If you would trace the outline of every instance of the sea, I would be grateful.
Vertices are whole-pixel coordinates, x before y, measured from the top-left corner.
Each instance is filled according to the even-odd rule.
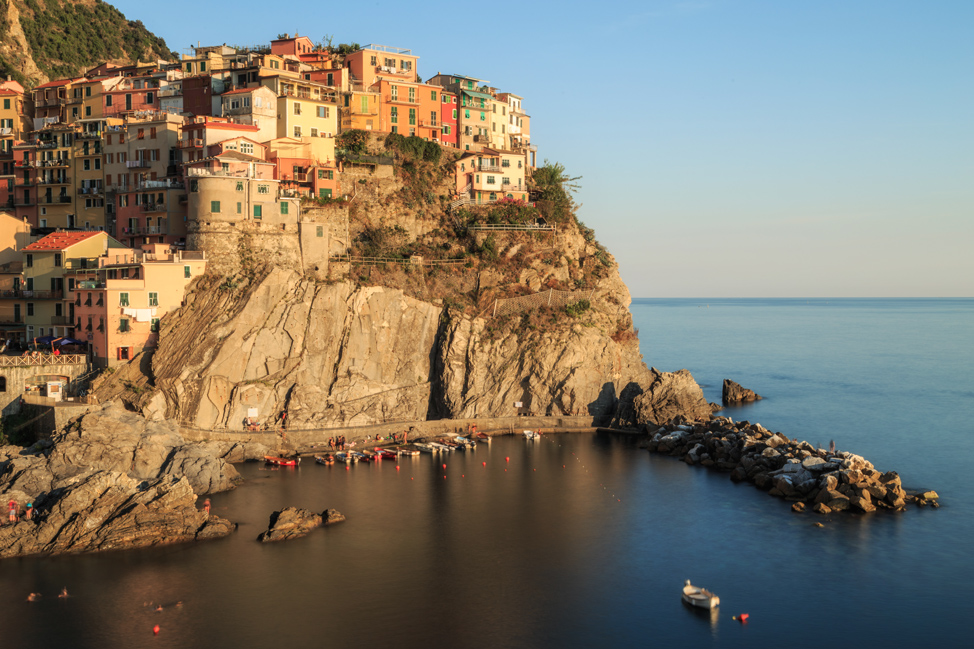
[[[972,474],[974,438],[974,299],[635,299],[631,307],[646,363],[664,371],[690,369],[709,401],[719,401],[723,379],[732,379],[765,398],[722,413],[811,443],[864,455],[881,471],[897,470],[906,489],[938,491],[942,507],[865,515],[793,513],[787,503],[720,473],[647,453],[631,436],[608,434],[545,435],[538,442],[505,436],[472,452],[329,468],[305,462],[295,469],[240,465],[244,482],[237,490],[212,497],[214,512],[239,523],[238,531],[227,539],[144,550],[0,562],[0,648],[267,647],[513,648],[668,647],[886,647],[971,646],[967,588],[974,584]],[[272,512],[286,506],[340,510],[348,519],[295,540],[271,545],[255,542]],[[722,605],[711,614],[690,609],[679,598],[687,579],[720,595]]]

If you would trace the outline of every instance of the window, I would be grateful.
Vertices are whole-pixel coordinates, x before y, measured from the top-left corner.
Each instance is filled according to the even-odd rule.
[[[262,217],[262,206],[260,205],[255,205],[254,208],[254,218],[257,219],[261,219]]]
[[[4,106],[3,104],[4,109],[10,109],[11,105],[11,100],[9,99],[5,99],[3,100]]]
[[[26,266],[28,267],[32,267],[33,265],[33,255],[31,254],[27,254],[26,257]]]
[[[458,113],[457,109],[452,109],[452,119],[456,120],[458,117]]]
[[[58,267],[62,266],[62,254],[60,253],[55,253],[54,258],[54,264],[57,268]]]
[[[185,264],[184,269],[184,278],[191,278],[191,266]]]
[[[87,158],[83,160],[83,170],[88,171],[91,169],[91,160]]]
[[[240,149],[240,152],[245,154],[252,155],[254,150],[254,146],[252,143],[246,142],[241,141],[239,145]]]
[[[302,133],[301,130],[301,126],[300,126],[295,125],[293,129],[294,137],[299,138],[300,138]]]
[[[125,307],[129,306],[129,293],[125,292],[121,292],[119,295],[119,306]]]
[[[466,108],[464,112],[465,114],[465,118],[468,119],[470,118],[470,111],[467,109]],[[455,110],[454,113],[456,112]]]
[[[288,213],[288,207],[289,207],[287,202],[281,202],[280,205],[280,214],[283,215],[287,215]]]
[[[6,384],[6,377],[0,376],[0,392],[6,392],[7,389]],[[5,104],[9,102],[9,100],[5,100]]]
[[[318,169],[317,172],[317,176],[319,180],[324,179],[325,179],[325,175],[326,171],[323,169]]]
[[[105,100],[106,107],[111,107],[113,104],[113,96],[111,95],[106,95]],[[110,139],[109,141],[109,145],[111,143]]]
[[[192,64],[190,63],[186,63],[186,70],[184,71],[191,73],[192,71]]]
[[[150,139],[156,139],[157,137],[157,131],[156,127],[151,127],[150,130]]]
[[[258,185],[258,193],[261,194],[268,194],[269,192],[269,186],[267,185]]]
[[[157,333],[159,330],[159,322],[160,322],[159,318],[152,318],[150,322],[150,332]]]
[[[436,92],[435,90],[431,90],[431,99],[432,101],[436,101],[437,99]]]
[[[487,184],[495,184],[495,177],[493,176],[489,176],[488,174],[487,179]]]
[[[220,213],[221,209],[220,208],[220,201],[211,201],[211,210],[210,208],[211,213]]]
[[[398,122],[398,109],[396,106],[392,106],[391,109],[391,123],[393,124],[397,124]]]
[[[119,331],[124,333],[130,331],[129,323],[129,319],[125,318],[121,318],[119,322]]]
[[[144,139],[145,134],[143,128],[138,128],[137,133],[137,139]]]
[[[326,118],[330,117],[330,112],[329,107],[319,106],[317,109],[317,116],[320,118]]]
[[[451,133],[451,127],[448,125],[443,125],[443,134],[446,135],[450,135]]]
[[[332,190],[327,188],[321,188],[319,191],[319,196],[322,198],[331,198],[332,196]]]
[[[92,108],[91,106],[85,106],[85,115],[86,117],[90,117]]]
[[[148,306],[152,307],[154,306],[158,306],[158,292],[148,292]]]
[[[411,103],[415,103],[416,99],[415,98],[415,90],[417,90],[413,87],[408,88],[408,95],[410,104]]]
[[[293,105],[293,114],[296,115],[301,115],[301,106],[300,102],[295,102]]]
[[[319,225],[317,226],[316,227],[316,237],[323,237],[323,226]]]
[[[317,128],[311,128],[311,137],[318,137],[319,131]]]
[[[29,316],[33,316],[34,314],[34,304],[29,302],[26,305],[26,315]]]
[[[206,63],[205,61],[201,61],[199,65],[200,67],[200,71],[202,72],[206,71]]]
[[[236,183],[236,191],[243,191],[244,189],[244,184],[241,180]]]
[[[501,165],[501,166],[506,168],[509,167],[510,167],[510,160],[508,159],[503,159]]]
[[[416,125],[416,109],[414,108],[410,108],[409,111],[409,123],[412,127]]]
[[[237,201],[236,206],[236,213],[238,214],[242,214],[242,202]]]
[[[96,157],[95,159],[94,157],[94,169],[96,170],[100,170],[101,168],[101,159]]]
[[[118,360],[129,360],[129,347],[118,347]]]
[[[481,111],[480,116],[481,121],[486,121],[486,115],[483,111],[482,113]]]

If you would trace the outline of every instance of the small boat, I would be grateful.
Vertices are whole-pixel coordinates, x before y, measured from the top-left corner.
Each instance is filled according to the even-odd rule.
[[[385,460],[395,460],[397,457],[397,453],[391,450],[387,449],[382,449],[377,451],[378,459]]]
[[[336,459],[347,464],[358,462],[359,458],[354,455],[350,452],[341,452],[336,454]]]
[[[455,440],[460,450],[476,450],[476,442],[472,440],[465,437],[456,437]]]
[[[363,461],[367,462],[372,461],[373,457],[372,455],[366,455],[365,453],[354,451],[350,451],[350,455],[354,458],[357,458],[353,461]]]
[[[299,458],[286,458],[275,456],[265,456],[265,462],[272,465],[281,466],[295,466],[299,463]]]
[[[529,440],[535,440],[540,439],[541,435],[537,432],[529,430],[524,430],[523,433],[524,437]]]
[[[405,447],[397,447],[397,450],[400,455],[407,456],[416,456],[420,455],[420,451],[415,448]]]
[[[363,449],[363,450],[359,452],[362,456],[362,460],[367,462],[371,462],[379,459],[377,453],[367,450]]]
[[[456,445],[452,443],[446,442],[430,442],[430,444],[436,448],[441,452],[448,452],[456,450]]]
[[[441,450],[430,443],[414,443],[414,446],[421,451],[432,454],[436,453]]]
[[[476,439],[480,442],[489,444],[491,441],[491,437],[483,432],[476,433]]]
[[[334,455],[329,453],[324,455],[314,455],[316,463],[326,465],[334,465],[335,461]]]
[[[705,609],[712,609],[718,607],[720,603],[719,597],[713,593],[703,588],[692,586],[690,580],[686,580],[682,596],[683,601],[692,606]]]

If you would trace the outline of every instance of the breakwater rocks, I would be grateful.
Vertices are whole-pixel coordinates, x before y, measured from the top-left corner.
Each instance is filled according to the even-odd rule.
[[[704,423],[676,423],[659,428],[650,434],[648,449],[653,452],[682,458],[687,464],[707,466],[730,472],[731,479],[737,482],[747,481],[775,496],[794,502],[793,510],[802,511],[807,508],[821,514],[839,511],[873,512],[878,509],[903,510],[908,502],[937,506],[937,494],[931,491],[911,497],[906,493],[896,472],[879,472],[871,463],[860,456],[845,452],[832,453],[769,431],[758,424],[743,422],[734,423],[730,418],[720,417]]]
[[[345,516],[334,509],[329,509],[321,514],[317,514],[308,510],[293,507],[289,507],[271,514],[268,529],[256,538],[261,542],[272,542],[288,540],[302,537],[321,525],[329,525],[346,520]]]

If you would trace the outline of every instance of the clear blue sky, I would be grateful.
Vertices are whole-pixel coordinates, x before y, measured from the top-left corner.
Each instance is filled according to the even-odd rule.
[[[296,31],[318,41],[331,34],[336,42],[374,43],[409,48],[420,56],[419,73],[424,79],[440,71],[471,75],[523,96],[541,158],[563,163],[581,182],[581,216],[618,260],[623,277],[636,297],[831,296],[974,296],[974,1],[820,0],[809,2],[774,0],[648,0],[641,2],[493,2],[475,6],[456,2],[285,4],[240,0],[228,3],[120,0],[113,2],[130,20],[140,19],[178,52],[194,43],[265,44],[279,33]]]

